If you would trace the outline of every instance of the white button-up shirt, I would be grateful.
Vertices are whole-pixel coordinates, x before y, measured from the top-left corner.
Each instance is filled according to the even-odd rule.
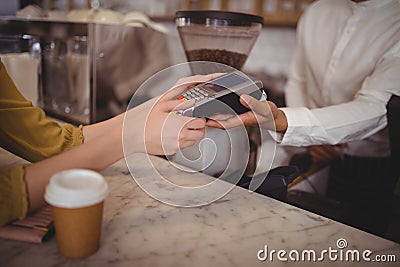
[[[390,152],[387,132],[386,105],[392,95],[400,95],[400,0],[372,0],[360,3],[356,3],[349,0],[320,0],[311,5],[306,11],[300,21],[297,30],[298,43],[286,90],[287,108],[282,108],[288,120],[288,128],[285,134],[277,140],[284,145],[305,146],[319,144],[332,144],[347,143],[346,154],[362,156],[388,156]]]

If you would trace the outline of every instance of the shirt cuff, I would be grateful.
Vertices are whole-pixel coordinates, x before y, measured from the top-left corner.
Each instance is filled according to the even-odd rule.
[[[277,143],[281,144],[281,143],[283,139],[284,134],[274,131],[270,130],[268,130],[268,131],[271,136]]]
[[[64,136],[67,141],[67,143],[66,150],[67,150],[71,149],[79,145],[83,144],[84,140],[83,131],[83,126],[81,125],[78,127],[76,127],[68,123],[66,123],[63,125],[63,129],[66,133],[65,132]]]
[[[272,131],[269,132],[274,140],[282,145],[301,146],[306,146],[310,144],[315,128],[318,128],[318,122],[314,120],[312,115],[309,109],[302,107],[298,107],[294,108],[280,108],[284,113],[287,119],[288,126],[285,133],[283,134]]]

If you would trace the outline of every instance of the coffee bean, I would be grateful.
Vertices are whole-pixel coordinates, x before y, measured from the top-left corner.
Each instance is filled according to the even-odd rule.
[[[218,49],[198,49],[196,50],[192,50],[186,51],[186,54],[188,61],[207,61],[216,62],[228,65],[234,68],[238,69],[242,68],[247,58],[247,55],[234,52],[223,49],[222,50]]]

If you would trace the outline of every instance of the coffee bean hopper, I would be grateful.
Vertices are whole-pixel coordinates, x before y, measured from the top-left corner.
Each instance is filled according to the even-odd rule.
[[[225,64],[239,70],[243,67],[248,56],[251,51],[256,40],[260,33],[263,23],[263,18],[259,16],[248,14],[231,12],[215,11],[177,11],[175,21],[186,56],[188,61],[210,61]]]
[[[230,72],[233,68],[239,70],[243,67],[261,31],[263,23],[263,18],[255,15],[241,13],[217,11],[177,11],[175,18],[176,25],[188,61],[209,61],[225,64],[205,64],[194,64],[190,65],[193,74],[208,74],[214,72]],[[246,169],[246,174],[248,169],[253,173],[254,165],[249,163],[249,155],[242,152],[249,150],[247,142],[248,136],[245,130],[238,127],[226,131],[213,128],[207,128],[204,141],[197,146],[187,148],[177,153],[174,157],[174,161],[180,164],[220,178],[228,177],[232,173]],[[255,162],[256,153],[251,152],[255,149],[250,141],[250,161]]]

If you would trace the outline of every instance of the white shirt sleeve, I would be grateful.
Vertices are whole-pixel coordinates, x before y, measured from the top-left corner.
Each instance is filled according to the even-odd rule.
[[[400,43],[390,51],[386,55],[377,65],[374,72],[364,80],[361,90],[356,95],[353,101],[337,105],[334,105],[316,109],[300,108],[281,108],[288,120],[288,128],[282,138],[278,135],[273,136],[275,140],[284,145],[304,146],[320,144],[335,144],[364,139],[376,133],[382,129],[387,125],[386,114],[386,105],[392,95],[400,95]]]
[[[304,47],[304,42],[299,38],[303,38],[303,33],[302,33],[304,25],[302,18],[300,18],[297,29],[297,44],[293,59],[292,61],[291,68],[287,84],[285,87],[285,99],[287,106],[294,107],[303,107],[308,105],[307,95],[305,91],[306,87],[306,78],[304,64],[306,64],[305,57]]]
[[[350,146],[357,143],[362,142],[369,148],[374,145],[378,147],[387,144],[375,142],[381,134],[381,130],[387,126],[386,111],[386,105],[392,95],[400,95],[400,25],[398,18],[400,7],[399,2],[394,0],[361,2],[320,0],[313,3],[305,12],[300,20],[297,31],[298,43],[285,92],[288,107],[282,109],[288,119],[288,127],[284,135],[275,133],[271,136],[283,145],[304,146],[324,144],[333,144],[346,143]],[[365,154],[355,146],[353,151],[348,151],[355,155]]]

